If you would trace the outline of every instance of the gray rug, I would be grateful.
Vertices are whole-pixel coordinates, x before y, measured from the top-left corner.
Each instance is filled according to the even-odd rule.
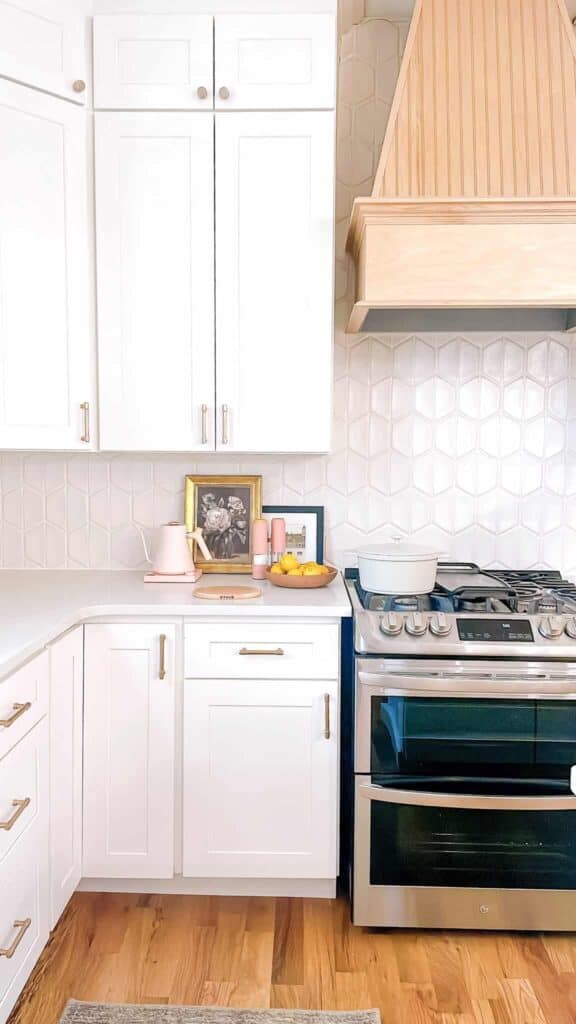
[[[60,1024],[380,1024],[380,1013],[376,1009],[351,1012],[286,1010],[282,1009],[242,1010],[227,1008],[197,1006],[177,1007],[152,1005],[104,1004],[70,1001]]]

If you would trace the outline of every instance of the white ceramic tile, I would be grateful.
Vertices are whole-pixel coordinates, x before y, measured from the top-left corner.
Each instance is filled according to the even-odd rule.
[[[524,371],[524,350],[518,342],[507,338],[502,338],[487,344],[482,355],[482,362],[484,373],[496,381],[508,383],[522,376]]]

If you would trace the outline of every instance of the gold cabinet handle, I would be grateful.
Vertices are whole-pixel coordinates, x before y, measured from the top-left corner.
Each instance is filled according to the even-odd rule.
[[[197,89],[197,97],[202,100],[206,99],[208,96],[208,89],[204,86],[199,86]]]
[[[161,634],[159,639],[160,641],[159,674],[159,680],[164,680],[166,676],[165,658],[166,644],[166,635]]]
[[[17,703],[13,704],[13,714],[5,719],[0,719],[0,726],[6,728],[10,727],[26,712],[32,707],[31,702],[24,703]]]
[[[325,739],[329,740],[331,735],[330,724],[330,694],[326,693],[324,696],[324,735]]]
[[[224,100],[228,100],[230,97],[230,90],[225,86],[221,86],[219,89],[219,95],[220,99]]]
[[[80,438],[83,443],[90,443],[90,409],[89,402],[86,401],[81,403],[80,407],[83,413],[84,431]]]
[[[207,420],[208,407],[206,404],[202,404],[201,409],[201,442],[203,445],[208,443]]]
[[[283,656],[286,652],[280,647],[273,649],[251,649],[243,647],[239,651],[239,655],[244,656]]]
[[[4,822],[0,822],[0,830],[10,831],[31,802],[31,798],[27,798],[23,799],[16,799],[12,801],[12,806],[16,809],[10,818]]]
[[[85,81],[81,80],[75,80],[73,83],[73,90],[77,93],[81,93],[85,91],[86,85]]]
[[[18,929],[18,933],[10,946],[6,948],[0,948],[0,957],[11,959],[14,955],[24,937],[25,934],[30,927],[32,922],[30,917],[23,920],[16,920],[12,923],[14,928]]]
[[[229,408],[227,404],[223,404],[222,407],[222,444],[227,445],[229,442]]]

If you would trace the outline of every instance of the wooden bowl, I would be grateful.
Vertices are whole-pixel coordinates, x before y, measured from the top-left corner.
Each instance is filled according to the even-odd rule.
[[[338,574],[338,570],[330,566],[325,567],[329,569],[328,573],[316,575],[302,576],[272,573],[268,569],[266,572],[266,577],[273,585],[290,589],[317,589],[326,586],[332,582]]]

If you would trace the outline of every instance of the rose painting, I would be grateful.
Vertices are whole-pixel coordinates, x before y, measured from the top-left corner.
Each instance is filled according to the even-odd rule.
[[[249,572],[251,567],[251,528],[254,518],[260,515],[260,477],[190,477],[186,477],[186,520],[189,530],[200,528],[207,546],[212,556],[213,562],[205,562],[200,559],[198,553],[194,552],[195,561],[205,571],[238,572]]]

